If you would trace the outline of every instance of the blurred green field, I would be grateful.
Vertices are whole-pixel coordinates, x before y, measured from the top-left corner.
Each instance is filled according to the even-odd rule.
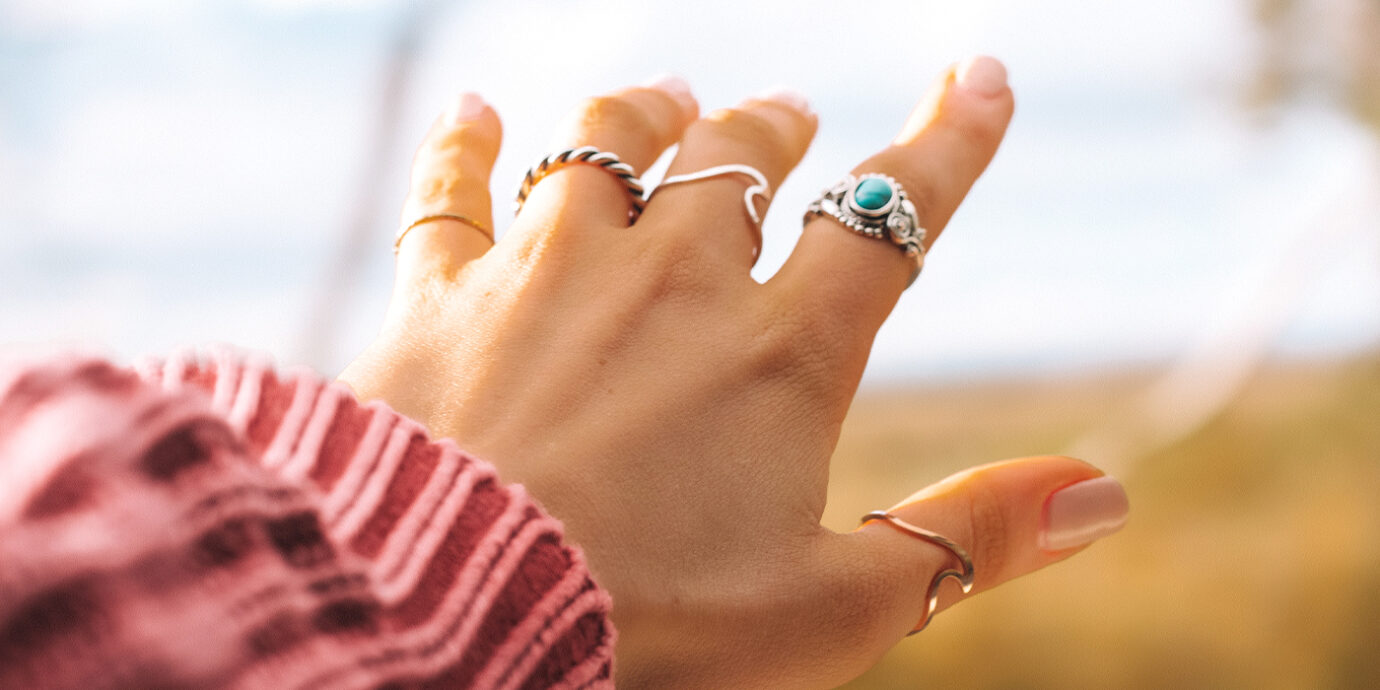
[[[875,668],[846,687],[854,690],[927,687],[1012,688],[1380,688],[1380,352],[1347,361],[1279,364],[1268,368],[1205,427],[1172,446],[1143,458],[1084,458],[1115,470],[1131,494],[1131,519],[1126,529],[1069,561],[996,589],[941,615],[927,632],[903,641]],[[992,384],[919,391],[875,391],[860,398],[849,415],[835,460],[826,525],[851,530],[859,514],[897,501],[913,490],[966,466],[1008,457],[1061,452],[1080,434],[1118,415],[1147,379],[1134,375]]]

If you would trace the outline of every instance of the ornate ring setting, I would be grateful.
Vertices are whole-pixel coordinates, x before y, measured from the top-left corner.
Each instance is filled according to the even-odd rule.
[[[822,192],[820,197],[806,207],[805,220],[822,215],[833,218],[855,233],[874,239],[889,240],[900,247],[906,255],[915,261],[915,268],[911,278],[912,283],[923,266],[927,230],[920,226],[916,210],[905,191],[896,180],[883,174],[870,173],[860,176],[846,175],[842,180]]]

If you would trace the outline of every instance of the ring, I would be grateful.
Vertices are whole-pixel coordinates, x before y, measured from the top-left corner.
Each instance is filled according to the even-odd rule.
[[[547,156],[527,171],[516,196],[514,207],[514,214],[519,212],[532,189],[539,181],[564,166],[574,164],[585,164],[597,166],[617,176],[627,189],[632,202],[629,214],[629,224],[634,223],[645,205],[643,185],[633,169],[612,153],[602,151],[590,146],[562,150]]]
[[[864,515],[861,521],[863,525],[873,520],[885,520],[893,526],[911,535],[947,549],[959,562],[961,570],[952,568],[943,570],[936,574],[930,583],[927,593],[927,608],[918,626],[907,635],[913,635],[925,629],[932,619],[938,603],[938,587],[944,578],[951,577],[957,579],[964,594],[970,593],[974,582],[974,568],[971,558],[964,549],[948,538],[907,522],[886,511],[874,511]]]
[[[756,197],[768,203],[771,198],[769,183],[764,174],[752,166],[741,164],[728,164],[707,168],[699,171],[672,176],[664,178],[654,190],[648,195],[648,199],[662,188],[674,184],[701,180],[735,174],[747,176],[754,183],[745,190],[743,199],[745,208],[755,233],[753,260],[757,258],[760,253],[762,245],[762,234],[761,230],[762,220],[755,203]]]
[[[421,224],[435,220],[454,220],[470,226],[479,231],[492,243],[495,239],[493,230],[480,222],[465,216],[454,214],[432,214],[420,218],[400,228],[395,237],[393,252],[397,254],[403,239],[407,233]]]
[[[835,185],[824,190],[819,197],[806,208],[805,221],[822,214],[833,218],[855,233],[874,239],[888,239],[902,249],[906,255],[915,261],[915,268],[910,279],[912,284],[923,266],[927,230],[920,226],[915,208],[905,191],[892,177],[871,172],[858,177],[847,175]]]

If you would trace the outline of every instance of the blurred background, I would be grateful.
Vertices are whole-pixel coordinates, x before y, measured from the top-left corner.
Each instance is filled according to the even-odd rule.
[[[799,231],[798,211],[825,185],[889,139],[927,82],[949,63],[978,52],[1004,59],[1019,103],[1006,143],[881,333],[837,454],[826,524],[848,530],[859,515],[967,465],[1018,455],[1061,452],[1087,458],[1123,478],[1134,506],[1128,529],[1066,564],[1023,579],[946,613],[923,635],[908,639],[850,688],[973,687],[1380,687],[1380,3],[1375,0],[1164,0],[1152,3],[885,0],[868,2],[220,0],[0,0],[0,348],[27,352],[77,345],[126,358],[204,342],[226,341],[333,374],[367,343],[381,319],[391,282],[391,241],[412,150],[433,117],[460,90],[480,90],[504,117],[506,142],[495,173],[495,195],[506,199],[529,164],[546,152],[554,124],[579,98],[670,71],[687,77],[707,109],[780,84],[805,91],[822,117],[816,146],[778,194],[757,278],[781,266]]]

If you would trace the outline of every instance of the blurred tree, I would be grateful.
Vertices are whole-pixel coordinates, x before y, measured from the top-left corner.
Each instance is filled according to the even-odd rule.
[[[1250,104],[1267,111],[1307,98],[1321,97],[1333,103],[1356,119],[1380,140],[1380,0],[1255,0],[1255,17],[1262,29],[1262,53],[1259,68],[1248,90],[1247,97]]]
[[[1234,305],[1235,315],[1225,322],[1206,325],[1201,341],[1185,350],[1143,393],[1126,405],[1124,413],[1085,433],[1064,450],[1075,457],[1119,458],[1127,465],[1185,440],[1225,410],[1269,360],[1271,346],[1290,323],[1307,287],[1329,268],[1328,247],[1347,243],[1351,233],[1365,233],[1376,225],[1362,216],[1359,222],[1334,222],[1327,208],[1316,224],[1302,223],[1292,230],[1293,240],[1265,271],[1242,278],[1255,283],[1255,297]],[[1261,31],[1259,64],[1244,90],[1249,110],[1267,118],[1298,102],[1326,102],[1349,114],[1373,136],[1372,162],[1380,166],[1380,0],[1250,0]],[[1360,214],[1371,214],[1377,196],[1364,190],[1362,203]],[[1337,201],[1358,193],[1349,188],[1337,191]]]
[[[459,3],[446,3],[441,0],[413,0],[399,5],[399,15],[380,74],[372,126],[366,131],[365,156],[362,162],[357,192],[342,234],[312,299],[300,337],[298,360],[310,363],[319,370],[331,370],[335,345],[341,339],[342,319],[348,305],[354,303],[356,277],[362,273],[369,253],[376,243],[377,221],[384,201],[382,191],[391,188],[382,181],[390,169],[389,160],[397,154],[403,105],[407,102],[414,72],[429,29],[437,24],[436,18],[442,11],[455,8]]]

